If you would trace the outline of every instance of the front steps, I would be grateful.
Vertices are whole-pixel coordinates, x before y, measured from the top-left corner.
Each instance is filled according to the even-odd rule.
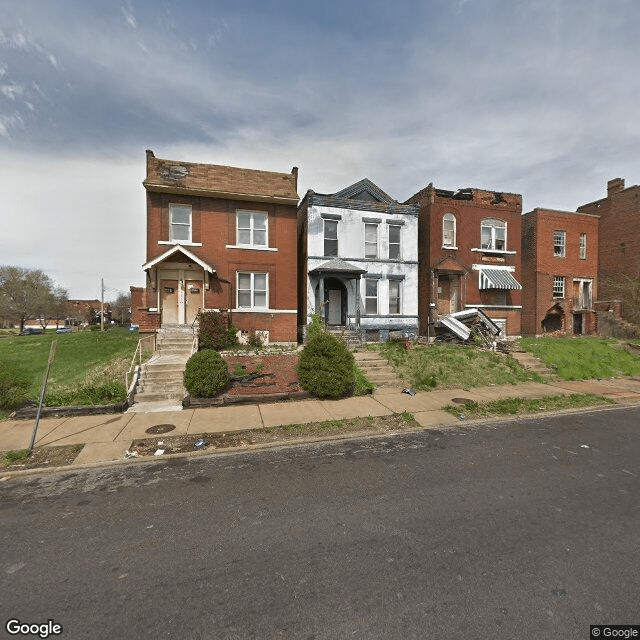
[[[326,328],[329,333],[343,338],[351,350],[362,346],[363,342],[362,338],[362,334],[360,331],[350,330],[340,326],[339,327],[327,326]]]
[[[156,343],[156,351],[150,360],[141,366],[141,374],[134,400],[134,404],[128,411],[141,411],[164,410],[181,408],[186,391],[183,385],[183,376],[186,363],[191,354],[194,332],[190,326],[175,325],[164,327],[157,332]]]
[[[406,386],[403,380],[397,376],[396,372],[386,359],[382,358],[377,351],[354,352],[356,364],[364,373],[368,379],[378,387],[388,388],[389,387],[396,388]]]
[[[547,367],[537,358],[529,352],[521,351],[513,351],[509,353],[526,369],[534,372],[544,377],[547,377],[555,374],[555,371]]]

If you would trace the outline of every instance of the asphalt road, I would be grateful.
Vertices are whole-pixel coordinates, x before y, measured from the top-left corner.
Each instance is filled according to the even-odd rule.
[[[582,414],[347,442],[31,477],[0,483],[0,637],[5,631],[6,619],[39,624],[50,619],[63,626],[62,638],[343,639],[467,638],[472,639],[588,639],[590,623],[640,624],[640,408],[624,408]]]

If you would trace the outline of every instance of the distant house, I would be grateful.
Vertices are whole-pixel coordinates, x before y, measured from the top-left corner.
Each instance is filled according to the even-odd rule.
[[[538,335],[550,332],[561,332],[567,334],[594,334],[597,328],[597,316],[594,308],[599,254],[599,217],[591,214],[560,211],[536,208],[522,216],[522,250],[523,294],[522,333],[528,335]]]
[[[431,184],[406,200],[406,204],[418,205],[420,209],[418,242],[420,266],[418,304],[421,333],[432,336],[439,330],[441,317],[470,308],[479,308],[500,327],[503,335],[512,337],[520,335],[521,323],[520,244],[522,200],[521,195],[469,188],[452,191],[437,189]]]
[[[67,311],[68,315],[66,320],[68,324],[76,325],[91,322],[100,322],[101,301],[96,299],[91,300],[83,299],[68,299]],[[111,308],[109,302],[104,302],[104,309],[105,321],[110,321],[111,317]]]
[[[292,343],[296,340],[297,303],[296,298],[296,210],[299,198],[297,192],[297,167],[286,173],[159,159],[151,151],[147,151],[147,169],[144,183],[147,204],[146,261],[143,266],[146,276],[146,288],[132,287],[132,322],[139,324],[141,332],[152,332],[166,325],[191,325],[200,310],[231,309],[234,325],[243,332],[260,331],[269,342]]]
[[[386,341],[393,335],[411,337],[418,334],[418,256],[417,252],[418,206],[400,204],[369,180],[364,179],[333,194],[320,194],[310,190],[305,195],[298,209],[299,276],[298,280],[299,324],[301,337],[305,336],[313,314],[318,313],[328,326],[356,332],[369,341]]]
[[[596,215],[600,218],[598,247],[599,251],[598,278],[599,282],[599,309],[614,308],[621,293],[620,282],[625,277],[640,277],[640,184],[625,188],[625,181],[621,178],[615,178],[607,182],[607,197],[578,207],[577,212]],[[622,305],[622,315],[635,322],[639,321],[636,315],[630,315],[631,310]]]

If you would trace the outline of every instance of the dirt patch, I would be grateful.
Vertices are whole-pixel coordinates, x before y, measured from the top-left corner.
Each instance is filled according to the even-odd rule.
[[[26,451],[11,451],[0,452],[0,469],[5,470],[22,470],[26,469],[64,466],[72,464],[82,449],[84,445],[67,445],[63,446],[43,447],[35,448],[30,456],[26,457]]]
[[[387,416],[367,417],[302,424],[295,424],[276,427],[238,431],[227,433],[203,433],[166,437],[147,438],[133,440],[130,450],[136,450],[139,456],[154,456],[156,451],[163,450],[164,454],[190,452],[200,449],[210,451],[229,448],[272,443],[289,443],[305,438],[323,438],[340,435],[344,436],[356,433],[371,435],[402,431],[414,430],[420,426],[409,413]],[[196,448],[196,442],[203,439],[207,444]]]
[[[274,355],[252,355],[228,356],[224,358],[229,367],[229,373],[234,376],[247,374],[244,380],[234,380],[225,393],[230,396],[262,395],[293,392],[301,391],[298,374],[296,368],[299,358],[298,354],[278,354]]]

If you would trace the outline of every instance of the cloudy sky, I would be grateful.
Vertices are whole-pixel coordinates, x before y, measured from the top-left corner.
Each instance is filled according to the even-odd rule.
[[[538,206],[568,210],[606,195],[606,180],[623,176],[628,186],[640,182],[640,47],[638,43],[640,4],[637,0],[418,0],[330,0],[307,2],[280,0],[3,0],[0,23],[0,263],[43,269],[75,298],[97,297],[104,276],[107,300],[143,282],[145,149],[151,148],[157,157],[283,171],[300,168],[299,191],[334,192],[366,176],[401,202],[431,182],[443,189],[476,187],[523,194],[524,212]]]

